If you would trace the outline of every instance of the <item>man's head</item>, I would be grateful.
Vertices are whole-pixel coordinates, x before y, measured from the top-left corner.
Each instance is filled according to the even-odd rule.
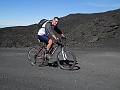
[[[58,17],[54,17],[52,21],[52,25],[56,26],[58,24],[59,18]]]

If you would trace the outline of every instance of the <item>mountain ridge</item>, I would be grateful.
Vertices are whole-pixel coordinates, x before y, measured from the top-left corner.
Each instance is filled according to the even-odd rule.
[[[116,46],[116,47],[120,46],[120,9],[116,9],[118,10],[114,10],[100,13],[86,14],[78,14],[80,13],[74,14],[70,14],[64,17],[60,18],[60,20],[58,26],[63,32],[67,36],[68,40],[68,42],[70,45],[87,46],[105,46],[103,45],[110,46]],[[33,25],[25,26],[18,26],[12,27],[0,28],[0,47],[28,47],[36,45],[40,44],[39,43],[37,39],[37,33],[39,28],[38,28],[37,24],[31,24]]]

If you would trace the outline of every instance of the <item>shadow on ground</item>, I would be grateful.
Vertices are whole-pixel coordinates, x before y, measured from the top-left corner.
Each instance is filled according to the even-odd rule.
[[[59,62],[55,61],[47,64],[45,63],[43,66],[42,64],[42,68],[44,66],[55,67],[59,67],[58,63]],[[73,62],[74,61],[61,60],[60,63],[62,65],[69,65],[70,66],[72,64],[69,64]],[[73,70],[77,70],[81,69],[80,66],[77,66],[78,62],[76,62],[76,64],[74,68],[73,67],[72,72]],[[40,67],[41,67],[41,66],[40,65]]]

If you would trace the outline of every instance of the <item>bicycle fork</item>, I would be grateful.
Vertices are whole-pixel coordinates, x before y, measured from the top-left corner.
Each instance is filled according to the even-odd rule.
[[[64,48],[62,48],[62,55],[64,60],[67,60],[67,56],[64,50]]]

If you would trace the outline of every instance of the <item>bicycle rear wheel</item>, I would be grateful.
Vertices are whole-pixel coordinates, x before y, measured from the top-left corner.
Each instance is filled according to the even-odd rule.
[[[61,69],[68,70],[70,70],[74,68],[76,64],[76,58],[74,54],[70,51],[60,51],[57,56],[57,60],[58,64],[59,65]]]
[[[32,47],[28,52],[28,56],[27,54],[28,58],[29,62],[30,60],[31,65],[42,65],[44,61],[45,57],[44,56],[44,52],[42,48],[36,47]]]

